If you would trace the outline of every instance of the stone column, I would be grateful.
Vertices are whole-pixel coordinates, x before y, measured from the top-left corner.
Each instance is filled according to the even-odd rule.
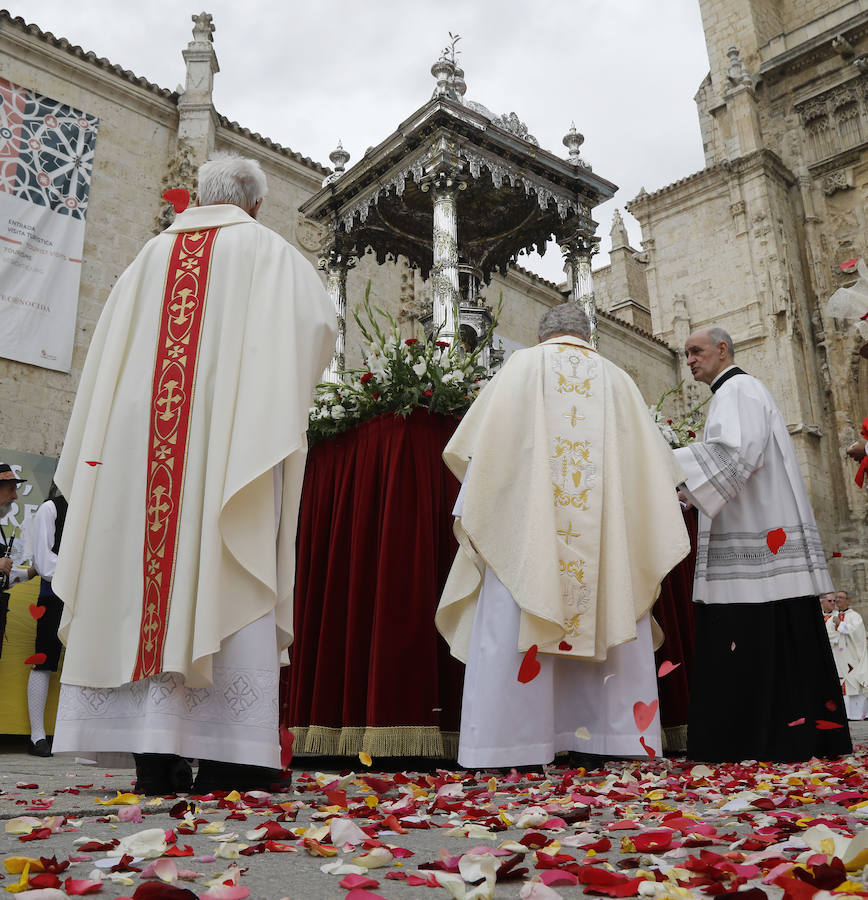
[[[466,188],[467,184],[462,175],[465,163],[444,136],[433,147],[424,165],[421,190],[433,192],[433,263],[431,273],[433,301],[433,321],[435,329],[442,328],[439,339],[453,343],[458,329],[459,273],[458,234],[458,224],[456,198],[458,192]]]
[[[178,101],[179,122],[178,127],[178,143],[190,145],[197,166],[205,161],[213,150],[216,125],[216,117],[212,102],[213,78],[219,67],[212,39],[214,28],[211,15],[207,13],[193,15],[193,39],[183,51],[183,56],[186,66],[185,88]]]
[[[342,381],[341,373],[345,367],[346,323],[346,282],[348,269],[354,264],[354,260],[333,245],[319,258],[319,267],[326,271],[326,289],[334,305],[338,326],[334,357],[322,377],[323,381],[338,383]]]
[[[596,312],[591,265],[591,258],[597,249],[597,241],[579,233],[560,243],[571,285],[570,300],[578,304],[587,314],[591,327],[591,345],[597,347],[597,333]]]

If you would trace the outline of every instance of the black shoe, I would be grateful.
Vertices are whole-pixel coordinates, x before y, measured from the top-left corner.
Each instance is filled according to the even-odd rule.
[[[31,755],[45,758],[53,756],[49,742],[47,738],[43,738],[35,742],[29,741],[28,752]]]
[[[228,793],[236,789],[241,793],[254,790],[270,791],[275,790],[288,790],[291,784],[291,774],[278,769],[217,761],[204,759],[200,759],[199,767],[192,788],[192,794],[202,795],[219,791]]]
[[[191,765],[185,758],[172,754],[134,754],[136,765],[136,779],[135,792],[150,795],[163,795],[189,792],[193,778]]]

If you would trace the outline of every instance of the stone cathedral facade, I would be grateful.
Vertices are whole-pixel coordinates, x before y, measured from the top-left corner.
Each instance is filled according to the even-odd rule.
[[[642,247],[631,248],[620,216],[613,223],[611,264],[596,274],[596,297],[601,307],[648,330],[679,351],[691,330],[718,323],[733,334],[738,364],[765,381],[781,408],[796,446],[837,586],[866,594],[866,494],[853,483],[855,468],[843,452],[858,435],[868,407],[868,353],[850,323],[829,318],[825,305],[836,288],[853,282],[855,276],[840,270],[841,262],[868,255],[868,3],[858,0],[699,0],[711,68],[695,96],[706,167],[667,186],[639,193],[626,207],[641,225]],[[693,384],[680,355],[681,375],[686,375],[685,404],[703,396],[705,388]]]
[[[695,95],[707,167],[673,184],[642,193],[626,205],[642,226],[642,247],[632,248],[620,216],[613,222],[610,264],[596,272],[600,351],[632,374],[649,404],[687,376],[678,404],[683,410],[707,394],[706,387],[692,384],[680,350],[689,331],[716,322],[734,334],[739,364],[765,380],[782,409],[796,445],[837,585],[868,594],[868,570],[862,533],[868,513],[865,495],[853,485],[854,466],[842,455],[868,413],[868,361],[860,355],[862,344],[844,323],[828,319],[824,304],[833,291],[853,279],[839,269],[841,261],[868,254],[868,0],[700,0],[711,70]],[[0,447],[57,456],[92,332],[113,283],[147,239],[172,218],[159,196],[166,187],[194,186],[195,168],[215,149],[258,158],[269,177],[270,192],[260,220],[292,242],[316,265],[325,236],[297,211],[320,187],[330,169],[218,114],[211,99],[219,66],[210,15],[194,16],[193,38],[183,52],[184,90],[169,91],[0,10],[0,76],[100,117],[87,225],[72,370],[68,375],[0,359],[5,428]],[[538,317],[568,291],[515,266],[505,278],[496,276],[483,295],[493,305],[504,296],[498,335],[507,348],[533,343]],[[349,306],[361,300],[369,279],[374,302],[392,312],[409,333],[429,303],[430,287],[401,258],[381,266],[364,256],[348,274]],[[358,335],[351,320],[347,332],[347,363],[357,362]]]

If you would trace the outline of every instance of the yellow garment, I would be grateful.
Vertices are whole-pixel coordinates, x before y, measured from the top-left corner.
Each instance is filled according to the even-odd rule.
[[[609,648],[636,638],[636,622],[651,609],[663,578],[689,551],[689,541],[674,488],[684,477],[631,378],[578,338],[559,337],[514,354],[472,406],[443,452],[446,464],[462,482],[472,458],[472,475],[464,490],[462,514],[454,523],[459,549],[436,614],[436,625],[457,658],[467,660],[477,599],[486,565],[492,569],[521,609],[518,650],[523,652],[536,643],[540,651],[598,660],[605,660]],[[578,548],[583,565],[577,593],[566,589]],[[576,532],[583,538],[572,544]]]
[[[70,504],[53,587],[65,604],[59,633],[67,648],[61,681],[78,686],[116,687],[132,680],[142,618],[143,556],[147,505],[146,490],[153,372],[161,309],[170,257],[177,233],[216,228],[191,408],[174,571],[161,671],[181,672],[189,688],[210,685],[212,658],[225,638],[274,609],[279,646],[291,643],[296,522],[305,462],[308,411],[315,385],[333,353],[336,326],[334,309],[314,268],[286,241],[231,204],[188,208],[166,232],[152,239],[119,278],[93,336],[55,479]],[[282,506],[279,524],[275,522],[275,466],[282,466]]]
[[[27,698],[27,686],[31,665],[25,665],[25,661],[35,653],[36,620],[32,617],[29,607],[38,603],[40,579],[36,578],[15,585],[10,591],[10,602],[2,654],[0,658],[0,683],[4,687],[0,693],[0,720],[4,734],[30,734],[30,727]],[[44,724],[48,734],[53,734],[60,683],[59,672],[52,672],[44,714]]]

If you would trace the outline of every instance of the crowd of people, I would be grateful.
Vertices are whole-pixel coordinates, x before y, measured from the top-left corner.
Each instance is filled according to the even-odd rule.
[[[798,760],[850,751],[847,718],[868,715],[865,628],[842,591],[823,622],[816,599],[833,593],[820,538],[785,421],[763,383],[735,365],[732,337],[716,326],[693,333],[683,349],[693,377],[713,391],[703,438],[673,453],[662,439],[632,378],[592,347],[588,318],[576,304],[565,303],[548,311],[539,324],[539,345],[514,353],[457,426],[443,458],[462,486],[454,512],[459,548],[434,621],[454,655],[466,663],[458,762],[472,768],[545,764],[561,752],[620,757],[662,753],[654,649],[661,638],[651,610],[664,576],[691,551],[681,510],[698,509],[699,535],[693,596],[697,611],[687,755],[696,760]],[[54,752],[135,754],[138,788],[149,793],[265,788],[279,776],[278,683],[281,654],[291,642],[296,523],[305,461],[307,417],[312,392],[335,347],[335,311],[313,267],[289,243],[255,221],[268,186],[257,162],[221,156],[199,168],[198,203],[147,244],[115,285],[93,337],[55,478],[59,494],[38,510],[33,564],[43,579],[38,645],[47,659],[30,673],[31,753],[51,753],[41,724],[48,676],[66,644]],[[18,483],[8,466],[0,466],[0,512]],[[13,581],[27,576],[4,558],[0,568]],[[200,760],[195,781],[188,759]]]

